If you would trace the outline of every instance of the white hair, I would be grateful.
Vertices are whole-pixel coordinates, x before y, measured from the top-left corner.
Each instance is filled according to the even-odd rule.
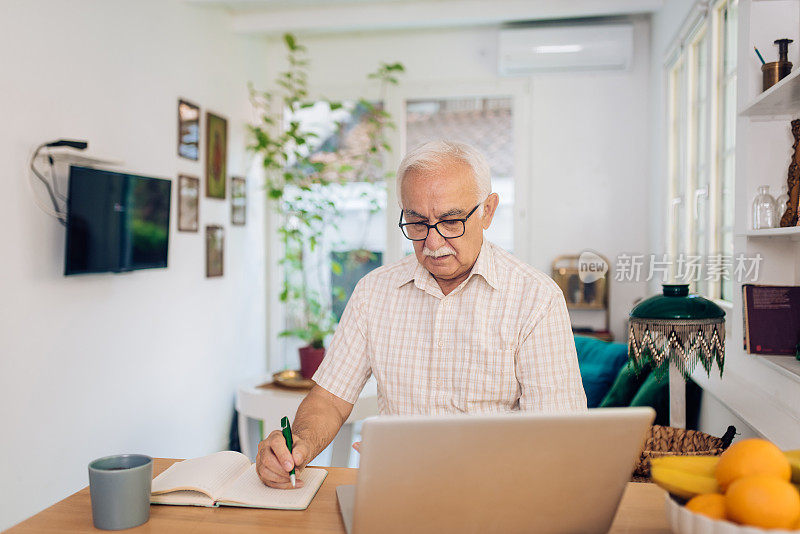
[[[465,164],[470,167],[475,182],[476,192],[476,202],[482,202],[492,193],[490,167],[484,155],[477,149],[469,144],[446,140],[433,140],[420,145],[409,151],[400,163],[397,173],[397,193],[398,203],[401,203],[401,193],[402,183],[406,175],[411,171],[434,171],[440,169],[449,162],[455,161]],[[482,215],[483,208],[479,210]]]

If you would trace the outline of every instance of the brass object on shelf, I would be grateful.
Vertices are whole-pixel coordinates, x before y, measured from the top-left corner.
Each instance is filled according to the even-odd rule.
[[[290,389],[311,389],[315,384],[312,380],[303,378],[299,370],[285,370],[273,374],[273,384]]]
[[[761,66],[762,74],[762,85],[764,92],[779,81],[790,74],[792,69],[792,63],[788,61],[788,45],[793,42],[790,38],[776,39],[773,43],[779,47],[779,61],[767,63]]]
[[[770,88],[790,73],[792,68],[792,62],[781,62],[779,61],[767,63],[761,66],[762,76],[762,90],[765,91]]]

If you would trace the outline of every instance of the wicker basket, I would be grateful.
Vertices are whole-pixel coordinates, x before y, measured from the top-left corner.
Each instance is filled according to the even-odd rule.
[[[653,425],[648,433],[643,450],[636,464],[633,476],[633,480],[648,480],[650,475],[650,459],[664,456],[719,455],[729,446],[735,434],[735,427],[729,426],[724,436],[720,438],[698,431],[657,425]]]

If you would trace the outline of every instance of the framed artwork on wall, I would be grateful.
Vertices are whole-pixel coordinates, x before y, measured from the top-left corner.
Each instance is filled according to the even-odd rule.
[[[178,231],[187,232],[198,232],[199,226],[199,212],[200,184],[199,178],[185,175],[179,175],[178,180]]]
[[[224,227],[217,225],[208,225],[206,228],[206,278],[223,276],[224,268]]]
[[[205,164],[206,172],[206,196],[210,198],[226,199],[227,125],[227,120],[210,112],[206,112],[206,160]]]
[[[245,178],[237,177],[231,177],[231,222],[233,225],[242,226],[246,224],[246,182]]]
[[[199,160],[200,107],[183,99],[179,99],[178,104],[178,156],[195,161]]]

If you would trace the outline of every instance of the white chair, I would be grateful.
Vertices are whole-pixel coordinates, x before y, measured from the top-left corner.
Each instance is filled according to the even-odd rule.
[[[263,433],[268,434],[271,430],[280,428],[280,419],[287,415],[292,423],[297,409],[308,391],[286,389],[275,387],[265,388],[256,386],[271,382],[268,377],[262,378],[237,388],[236,405],[238,416],[239,442],[243,453],[254,461],[258,450],[257,445],[263,438],[260,422],[263,422]],[[349,417],[330,446],[330,467],[348,467],[353,439],[353,424],[368,417],[377,415],[378,411],[376,382],[372,377],[364,387]],[[314,465],[322,465],[317,460]],[[318,459],[325,458],[322,453]]]

